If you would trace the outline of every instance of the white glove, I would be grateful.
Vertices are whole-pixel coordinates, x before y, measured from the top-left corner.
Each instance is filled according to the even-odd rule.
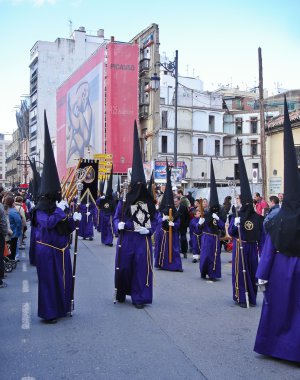
[[[105,195],[104,195],[99,198],[101,199],[105,199]]]
[[[119,222],[118,225],[118,230],[124,230],[125,223],[123,222]]]
[[[203,225],[205,221],[205,218],[201,218],[200,216],[198,224],[201,225]]]
[[[259,285],[263,285],[269,282],[267,281],[269,280],[258,279],[258,283]]]
[[[162,221],[164,221],[169,220],[169,216],[164,214],[163,213]]]
[[[219,216],[215,213],[213,213],[212,216],[215,220],[219,220]]]
[[[67,206],[68,208],[68,203],[66,201],[62,200],[60,202],[56,201],[56,206],[62,210],[63,212]]]
[[[81,221],[82,217],[81,213],[77,212],[74,212],[73,216],[73,220],[76,221]]]
[[[87,212],[86,215],[88,216],[92,213],[89,212]]]
[[[159,208],[159,205],[157,203],[155,206],[156,210],[160,209]]]
[[[240,217],[235,217],[234,221],[234,225],[237,226],[240,224]]]
[[[169,226],[174,227],[174,222],[172,221],[170,221],[168,222]]]
[[[87,209],[90,205],[89,203],[86,203],[86,204]]]
[[[138,232],[140,233],[138,234],[145,235],[146,235],[150,233],[150,232],[147,228],[143,227],[141,227]]]

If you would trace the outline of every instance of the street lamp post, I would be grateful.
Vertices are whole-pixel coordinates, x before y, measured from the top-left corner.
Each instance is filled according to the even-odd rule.
[[[161,66],[167,71],[168,71],[175,80],[175,90],[174,99],[175,115],[174,136],[174,169],[177,169],[177,137],[178,133],[177,118],[178,95],[178,50],[176,50],[175,53],[175,57],[174,61],[170,61],[167,63],[162,63],[158,62],[157,64]],[[153,77],[151,77],[151,87],[156,91],[158,88],[160,79],[158,75],[155,73]]]

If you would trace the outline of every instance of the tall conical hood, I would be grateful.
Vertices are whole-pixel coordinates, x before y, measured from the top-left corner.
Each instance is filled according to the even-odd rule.
[[[38,197],[40,190],[41,181],[41,177],[38,171],[37,170],[35,161],[34,157],[32,160],[28,157],[29,162],[32,170],[33,176],[33,182],[32,184],[33,188],[32,197],[33,195],[33,200],[36,201]]]
[[[149,192],[150,192],[151,195],[153,191],[152,192],[152,188],[154,183],[154,176],[153,171],[152,171],[150,179],[148,184],[148,188],[147,186]]]
[[[105,179],[101,181],[100,184],[100,190],[99,188],[100,195],[101,197],[104,193],[105,183]]]
[[[131,186],[134,186],[137,182],[143,183],[146,187],[146,181],[144,171],[142,158],[140,148],[137,125],[135,120],[134,125],[134,129],[133,150],[132,170],[131,175]]]
[[[210,178],[210,199],[209,204],[211,209],[219,208],[219,202],[216,184],[215,177],[214,169],[212,159],[211,159]]]
[[[239,140],[237,140],[238,156],[239,167],[240,181],[240,185],[241,201],[242,205],[251,204],[253,203],[253,199],[250,187],[246,169]]]
[[[175,207],[174,202],[174,197],[172,189],[171,176],[171,169],[168,164],[168,160],[166,160],[166,180],[167,180],[165,189],[163,197],[160,204],[159,210],[162,211],[166,211],[170,208],[174,208]]]
[[[112,165],[110,176],[107,184],[106,195],[107,196],[111,197],[113,192],[113,186],[112,188],[113,178],[113,167]]]
[[[292,210],[300,208],[300,186],[299,173],[297,159],[296,155],[294,142],[290,120],[287,106],[286,97],[284,97],[284,158],[284,194],[283,207],[288,208]]]
[[[300,180],[292,130],[288,110],[286,98],[284,100],[284,136],[283,140],[284,156],[284,198],[282,206],[278,214],[266,224],[266,228],[276,249],[288,256],[295,256],[300,257]]]
[[[46,111],[44,111],[44,158],[43,173],[41,181],[40,191],[40,195],[47,195],[53,199],[59,199],[61,192],[61,187],[58,174],[52,146],[47,122]]]

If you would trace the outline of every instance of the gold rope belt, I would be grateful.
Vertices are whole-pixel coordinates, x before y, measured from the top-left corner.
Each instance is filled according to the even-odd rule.
[[[68,245],[66,247],[62,248],[57,247],[40,241],[36,241],[36,243],[53,248],[62,252],[63,255],[62,256],[63,275],[64,291],[65,289],[65,265],[64,254],[66,249],[68,248],[69,244],[68,242]]]

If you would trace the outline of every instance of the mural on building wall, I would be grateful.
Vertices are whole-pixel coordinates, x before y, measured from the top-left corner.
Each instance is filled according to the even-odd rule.
[[[85,156],[85,148],[88,147],[93,152],[97,152],[101,151],[101,135],[96,131],[99,131],[99,125],[101,124],[99,107],[102,103],[102,93],[100,90],[100,84],[103,81],[100,79],[101,71],[98,65],[85,76],[68,91],[67,96],[66,119],[67,128],[66,129],[66,159],[67,167],[73,166],[75,161],[74,160]]]

